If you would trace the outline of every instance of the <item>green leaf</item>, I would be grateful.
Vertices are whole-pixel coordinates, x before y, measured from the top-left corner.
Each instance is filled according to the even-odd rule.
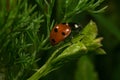
[[[63,62],[69,61],[74,59],[72,58],[79,58],[79,57],[87,52],[87,49],[83,43],[79,42],[78,42],[74,44],[73,44],[67,48],[58,56],[54,59],[53,59],[52,63],[56,65],[58,65],[59,64],[60,65],[65,63]],[[62,62],[61,63],[61,61],[62,61]]]
[[[99,48],[95,50],[96,52],[97,53],[103,55],[107,53],[101,48]]]
[[[96,37],[98,33],[98,30],[96,25],[94,21],[93,23],[92,19],[83,29],[80,33],[81,34],[76,35],[71,41],[73,42],[71,43],[74,43],[78,41],[80,41],[84,43],[86,46],[86,44],[97,43],[94,41],[93,43],[93,41]],[[100,40],[99,43],[101,40],[100,38]]]
[[[90,43],[88,44],[90,45],[87,45],[88,50],[90,50],[91,51],[96,49],[102,46],[101,41],[101,40],[104,38],[100,37],[94,40]]]
[[[93,64],[87,56],[81,56],[83,57],[79,57],[81,58],[79,59],[77,68],[75,76],[75,80],[98,80],[98,78],[97,74],[94,69],[94,65]]]
[[[81,34],[83,34],[84,38],[83,36],[83,39],[80,41],[83,42],[86,47],[87,47],[88,51],[94,51],[94,50],[99,54],[105,54],[105,51],[99,47],[101,47],[102,46],[101,42],[103,38],[102,37],[96,38],[98,33],[98,30],[96,24],[91,20],[88,25],[84,28]]]
[[[98,31],[97,27],[95,23],[94,21],[93,23],[92,19],[88,24],[83,30],[81,34],[85,35],[84,36],[84,39],[83,37],[82,42],[86,42],[84,43],[88,42],[86,43],[90,42],[90,41],[95,39],[97,35]]]

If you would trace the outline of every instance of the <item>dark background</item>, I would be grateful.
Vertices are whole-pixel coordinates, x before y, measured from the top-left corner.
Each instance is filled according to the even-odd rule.
[[[91,19],[97,24],[98,28],[98,38],[99,36],[105,38],[102,41],[103,46],[102,48],[106,51],[106,55],[94,55],[93,60],[95,70],[98,74],[99,80],[120,80],[120,0],[103,0],[105,1],[101,4],[101,6],[97,8],[99,8],[103,7],[107,5],[108,7],[105,11],[105,12],[97,14],[92,14],[88,12],[84,12],[78,15],[76,15],[75,20],[73,18],[73,21],[80,22],[83,26],[87,24]],[[40,80],[74,80],[74,76],[77,65],[76,67],[76,62],[77,60],[74,61],[72,61],[66,64],[59,69],[53,72],[46,76],[42,79]],[[44,59],[40,61],[45,62],[46,60],[46,55],[41,59]],[[32,0],[28,3],[32,4],[36,4],[34,0]],[[38,62],[38,65],[41,66],[44,64],[44,63],[40,65],[41,62]],[[8,61],[6,57],[8,56],[9,55],[5,56],[6,60],[6,62]],[[10,66],[12,65],[10,64],[6,64]],[[46,50],[46,53],[49,53],[49,51],[47,52]],[[3,37],[2,35],[1,39]],[[14,56],[16,55],[14,54],[13,54]],[[1,61],[1,62],[5,63],[2,61]],[[13,65],[12,68],[14,68]],[[36,10],[38,10],[37,8]],[[13,49],[12,51],[14,51]],[[10,72],[12,72],[11,70]],[[14,60],[13,61],[14,63]]]
[[[105,13],[101,17],[101,21],[100,19],[98,20],[97,18],[97,22],[99,30],[100,35],[104,37],[104,39],[102,43],[103,43],[103,47],[107,54],[108,55],[96,56],[96,65],[95,65],[97,68],[99,74],[100,80],[120,80],[120,0],[105,0],[105,1],[108,6],[108,7]]]

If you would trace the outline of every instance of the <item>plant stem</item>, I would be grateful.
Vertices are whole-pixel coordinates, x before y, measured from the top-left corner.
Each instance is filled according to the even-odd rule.
[[[47,74],[49,74],[47,73],[53,70],[50,68],[52,68],[50,64],[51,64],[51,62],[54,58],[55,57],[57,52],[58,52],[65,47],[69,45],[70,44],[66,44],[64,45],[55,51],[54,52],[45,64],[39,69],[38,69],[36,73],[34,74],[29,78],[26,80],[37,80],[46,75]]]

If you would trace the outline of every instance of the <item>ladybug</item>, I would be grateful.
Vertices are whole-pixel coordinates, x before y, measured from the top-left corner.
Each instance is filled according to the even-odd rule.
[[[53,46],[57,44],[65,39],[69,36],[72,35],[73,32],[75,32],[75,33],[80,31],[81,27],[81,25],[74,23],[61,23],[56,25],[55,25],[51,31],[50,36],[50,41]]]

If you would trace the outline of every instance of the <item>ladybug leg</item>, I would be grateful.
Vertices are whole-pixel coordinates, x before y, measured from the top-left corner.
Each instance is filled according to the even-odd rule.
[[[71,42],[69,43],[73,44],[72,39],[73,39],[73,35],[71,34],[70,34],[67,39],[64,40],[65,43]]]

